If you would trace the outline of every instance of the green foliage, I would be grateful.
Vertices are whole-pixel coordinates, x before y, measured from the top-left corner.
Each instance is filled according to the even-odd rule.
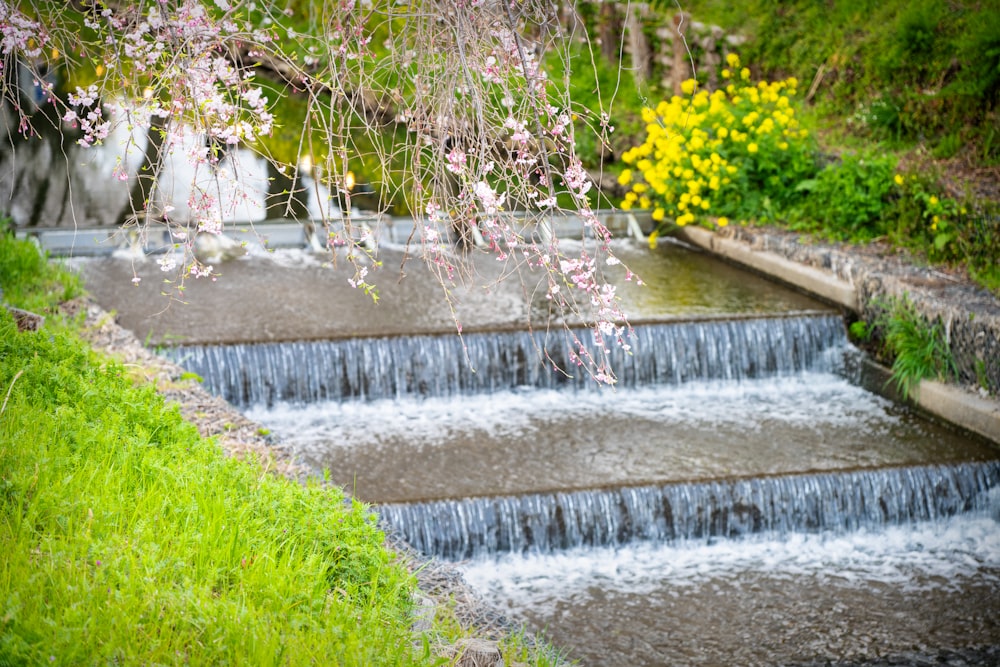
[[[820,3],[804,0],[777,3],[772,0],[749,0],[737,4],[718,0],[690,0],[684,7],[700,20],[712,22],[749,36],[740,53],[761,67],[764,74],[776,77],[797,76],[804,82],[817,82],[812,101],[827,113],[844,118],[854,117],[854,128],[877,139],[926,144],[934,152],[941,141],[954,142],[956,127],[966,150],[985,147],[988,134],[996,127],[1000,87],[1000,2],[964,0],[946,3],[935,0],[905,0]],[[993,141],[983,159],[992,163],[1000,159],[1000,147]]]
[[[882,341],[882,353],[892,360],[892,378],[903,397],[908,398],[921,379],[948,379],[957,375],[950,348],[945,338],[944,328],[940,322],[928,323],[919,313],[906,295],[902,298],[890,299],[875,305],[882,310],[875,320],[876,337]]]
[[[681,226],[695,222],[724,226],[732,220],[780,223],[796,230],[817,233],[834,240],[862,243],[882,238],[924,255],[932,262],[966,265],[971,276],[989,289],[998,290],[1000,271],[995,264],[1000,252],[997,205],[986,202],[961,202],[944,194],[933,171],[922,169],[897,174],[898,158],[883,148],[863,147],[831,157],[821,156],[811,133],[797,123],[803,112],[795,97],[795,79],[753,84],[746,69],[739,71],[740,84],[731,83],[714,92],[698,91],[696,81],[685,82],[686,97],[675,96],[641,112],[646,125],[638,144],[622,153],[623,170],[618,183],[629,188],[620,207],[651,209],[653,220]],[[739,61],[733,53],[721,74],[724,80],[734,78]]]
[[[409,655],[408,619],[410,578],[399,566],[391,565],[372,517],[358,504],[345,505],[341,490],[301,485],[265,474],[257,467],[226,458],[215,444],[204,440],[149,388],[134,389],[120,365],[101,363],[68,334],[18,334],[10,316],[0,312],[0,385],[11,393],[0,423],[0,541],[4,546],[0,567],[4,613],[0,629],[0,663],[43,664],[55,655],[61,664],[158,663],[302,664],[315,661],[345,664],[406,664],[420,661]]]
[[[871,335],[871,329],[868,323],[863,320],[858,320],[851,323],[849,327],[849,333],[852,338],[859,341],[864,342],[868,341]]]
[[[966,64],[960,71],[955,81],[949,84],[947,92],[977,100],[982,100],[982,104],[995,108],[1000,98],[1000,11],[995,8],[991,13],[978,15],[974,18],[980,19],[970,24],[969,29],[959,46],[961,62]]]
[[[568,64],[551,57],[545,62],[553,79],[568,78],[574,104],[573,113],[576,128],[575,137],[576,150],[586,168],[599,170],[613,154],[620,154],[628,145],[621,145],[642,131],[643,123],[635,112],[644,106],[646,98],[628,72],[600,58],[593,58],[587,50],[581,46],[574,49]],[[618,111],[611,120],[614,132],[609,134],[603,126],[598,111],[608,108]]]
[[[861,241],[883,236],[886,212],[892,206],[893,176],[897,162],[894,157],[867,152],[845,154],[838,160],[826,166],[815,178],[802,181],[795,187],[808,195],[790,217],[798,221],[797,228],[822,229],[836,239]]]
[[[51,314],[59,303],[70,300],[82,294],[82,283],[77,275],[58,269],[49,264],[31,243],[14,241],[12,232],[8,230],[6,221],[0,220],[0,286],[3,290],[3,300],[11,305],[42,314]]]
[[[149,387],[135,388],[121,366],[94,356],[70,330],[55,325],[42,333],[19,333],[11,316],[0,308],[0,609],[0,664],[176,664],[426,664],[427,656],[413,655],[409,626],[411,577],[382,546],[383,537],[368,510],[357,502],[346,503],[341,489],[300,484],[262,472],[258,466],[227,458],[213,442],[205,440]],[[48,288],[67,279],[42,261],[32,244],[0,237],[0,276],[8,290],[45,311],[66,295]]]
[[[771,220],[803,197],[796,185],[816,174],[816,147],[808,132],[799,126],[793,103],[797,82],[794,78],[776,82],[751,83],[749,69],[741,68],[738,57],[732,54],[721,76],[730,83],[715,92],[697,91],[697,82],[691,79],[682,84],[686,97],[676,96],[642,112],[646,133],[643,142],[622,154],[622,162],[635,168],[622,171],[619,183],[632,186],[621,205],[626,211],[634,206],[653,209],[652,218],[658,221],[668,219],[681,226],[697,221],[707,221],[706,215],[712,215],[716,224],[727,225],[729,218]]]
[[[1000,206],[995,202],[975,201],[962,202],[939,193],[938,188],[932,177],[925,174],[896,175],[895,180],[898,196],[895,207],[890,213],[894,229],[890,233],[896,242],[925,254],[930,261],[964,265],[974,279],[988,289],[1000,293],[1000,272],[997,268],[997,259],[1000,255]]]

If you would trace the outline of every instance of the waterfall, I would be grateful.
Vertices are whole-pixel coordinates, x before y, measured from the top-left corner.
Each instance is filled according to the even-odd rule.
[[[179,346],[167,352],[176,361],[202,377],[208,390],[239,406],[359,399],[370,400],[418,396],[433,397],[488,393],[521,387],[586,390],[596,384],[582,372],[573,377],[556,372],[539,357],[542,348],[559,367],[570,369],[571,344],[564,335],[550,334],[547,338],[527,332],[491,332],[454,334],[215,346]],[[703,380],[744,380],[791,374],[805,370],[832,370],[837,363],[835,351],[847,345],[841,317],[820,315],[636,325],[631,354],[608,341],[612,365],[619,377],[619,387],[633,387]],[[597,355],[597,346],[591,342],[591,353]],[[589,341],[589,331],[580,339]]]
[[[965,512],[989,509],[1000,483],[1000,461],[805,474],[595,490],[464,499],[408,504],[388,504],[377,507],[383,521],[417,549],[444,559],[459,560],[506,552],[545,553],[579,547],[617,546],[636,541],[664,542],[740,536],[764,531],[781,535],[791,532],[847,531],[939,519]]]

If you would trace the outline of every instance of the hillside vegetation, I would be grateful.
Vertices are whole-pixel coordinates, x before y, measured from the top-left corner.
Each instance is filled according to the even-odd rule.
[[[848,242],[885,241],[912,252],[919,259],[963,269],[983,285],[1000,293],[1000,87],[1000,2],[775,2],[761,0],[739,3],[696,0],[683,5],[690,21],[719,25],[727,38],[706,40],[693,33],[687,41],[696,75],[676,95],[662,84],[667,78],[654,70],[645,88],[624,80],[614,117],[622,131],[611,154],[604,154],[599,168],[618,174],[623,206],[648,208],[662,221],[660,233],[678,224],[768,223]],[[668,25],[676,8],[659,2],[645,25]],[[706,43],[718,51],[706,57]]]

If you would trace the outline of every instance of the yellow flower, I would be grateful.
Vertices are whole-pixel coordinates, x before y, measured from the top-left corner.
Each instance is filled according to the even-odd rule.
[[[729,79],[731,76],[731,71],[728,69],[723,69],[721,72],[721,76],[725,79]]]
[[[681,87],[682,92],[686,95],[690,95],[694,92],[697,87],[697,81],[694,79],[688,79],[682,82]]]
[[[628,200],[623,200],[620,205],[620,209],[623,211],[627,211],[631,210],[632,206],[632,203]]]
[[[726,57],[726,61],[730,68],[736,68],[740,66],[740,59],[738,54],[734,53],[729,53]]]
[[[726,227],[729,223],[729,222],[728,218],[723,216],[724,217],[720,217],[716,220],[716,224],[720,227]]]
[[[651,216],[653,220],[658,221],[662,221],[665,215],[665,212],[663,208],[658,207],[652,212]]]
[[[939,202],[938,198],[937,197],[932,195],[929,199],[928,202],[930,206],[937,206]]]
[[[894,177],[894,181],[896,185],[901,186],[904,184],[904,179],[902,175],[897,173]]]
[[[727,128],[725,127],[720,127],[717,132],[717,136],[722,139],[724,139],[728,136],[729,132]]]
[[[619,176],[617,180],[620,185],[624,186],[631,182],[632,176],[632,171],[629,169],[625,169]]]
[[[754,153],[758,152],[758,146],[756,143],[752,142],[747,145],[747,149],[749,153]]]
[[[741,79],[745,80],[749,80],[751,74],[749,69],[747,68],[742,68],[740,72]]]
[[[657,243],[657,239],[659,235],[659,230],[653,230],[649,236],[648,239],[649,246],[651,250],[655,250]]]

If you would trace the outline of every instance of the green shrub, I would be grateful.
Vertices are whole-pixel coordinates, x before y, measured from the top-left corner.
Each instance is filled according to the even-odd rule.
[[[821,229],[837,239],[860,241],[882,236],[885,232],[885,215],[892,205],[893,181],[897,160],[892,156],[864,152],[853,154],[845,154],[841,159],[826,166],[815,178],[802,181],[796,188],[809,194],[798,210],[791,216],[799,222],[799,228]]]
[[[808,131],[800,127],[793,99],[798,81],[792,79],[771,83],[750,81],[750,70],[740,66],[739,58],[731,53],[726,68],[720,73],[728,85],[711,93],[699,89],[695,79],[683,83],[684,97],[677,96],[642,110],[646,133],[643,142],[623,153],[622,160],[629,168],[622,172],[618,183],[630,187],[621,205],[625,211],[633,207],[652,208],[655,221],[671,221],[680,226],[696,222],[725,226],[730,218],[771,220],[803,196],[795,186],[816,173],[816,147]]]

